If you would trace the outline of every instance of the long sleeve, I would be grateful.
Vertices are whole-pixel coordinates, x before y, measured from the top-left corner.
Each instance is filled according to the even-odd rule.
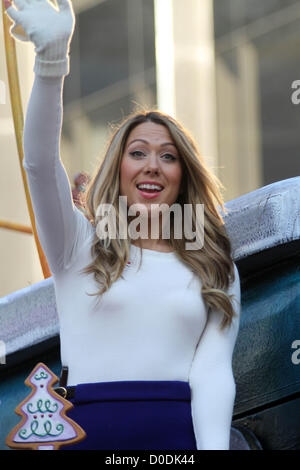
[[[241,310],[241,299],[240,280],[237,268],[234,263],[235,273],[235,280],[228,289],[228,294],[234,294],[233,306],[237,314],[233,319],[232,325],[221,332],[219,328],[221,317],[219,311],[210,311],[206,325],[198,343],[190,370],[189,380],[191,389],[191,403],[193,423],[197,446],[197,450],[229,450],[231,424],[236,391],[236,387],[232,369],[232,356],[238,333]]]
[[[91,224],[73,203],[70,185],[65,169],[60,158],[60,139],[63,113],[62,98],[64,77],[43,77],[36,74],[29,100],[25,121],[23,141],[24,147],[24,157],[23,166],[26,172],[36,223],[38,236],[48,262],[51,272],[55,273],[68,267],[76,253],[80,248],[81,244],[87,237],[91,229]]]

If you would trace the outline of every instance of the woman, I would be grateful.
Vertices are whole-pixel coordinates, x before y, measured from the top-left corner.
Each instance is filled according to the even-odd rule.
[[[160,111],[143,112],[130,115],[114,132],[108,144],[103,162],[95,172],[86,194],[87,218],[73,205],[68,178],[59,155],[59,143],[62,121],[62,97],[64,76],[69,73],[69,47],[76,22],[70,0],[58,0],[59,12],[45,0],[15,0],[16,8],[7,4],[7,13],[16,23],[11,32],[18,40],[32,40],[36,47],[35,78],[28,106],[24,131],[24,163],[35,213],[39,238],[46,254],[54,281],[60,327],[62,365],[68,367],[67,397],[75,406],[68,414],[87,432],[87,439],[68,449],[229,449],[230,430],[235,394],[235,385],[232,369],[232,355],[238,332],[240,315],[240,285],[238,271],[231,257],[231,247],[217,204],[224,208],[220,191],[220,183],[207,168],[191,136],[178,122]],[[174,204],[184,212],[184,204],[192,207],[192,230],[199,225],[195,212],[196,205],[202,204],[204,208],[204,245],[198,249],[186,249],[186,236],[177,237],[175,231],[184,224],[175,214],[171,220],[169,237],[164,237],[165,222],[161,213],[154,210],[159,235],[135,239],[131,209],[137,203],[141,226],[151,226],[151,206],[154,202],[170,208]],[[101,216],[98,209],[109,203],[112,214],[116,214],[116,236],[101,238]],[[129,210],[125,218],[119,198],[124,197]]]

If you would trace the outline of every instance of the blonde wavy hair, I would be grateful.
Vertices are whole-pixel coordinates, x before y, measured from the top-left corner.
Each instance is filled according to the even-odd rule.
[[[92,243],[91,250],[93,262],[83,269],[80,273],[93,274],[96,281],[99,285],[99,291],[91,295],[98,295],[99,299],[122,274],[124,268],[129,258],[131,240],[129,235],[124,239],[119,238],[120,228],[118,222],[123,217],[119,212],[119,180],[121,162],[127,139],[131,131],[138,125],[149,121],[166,127],[170,134],[177,148],[183,164],[182,182],[183,191],[178,197],[176,202],[182,205],[182,214],[184,204],[190,204],[192,208],[192,223],[194,232],[196,225],[196,204],[204,204],[204,246],[198,250],[185,250],[185,243],[191,241],[185,239],[184,235],[179,239],[174,238],[174,227],[171,223],[169,243],[176,253],[179,259],[201,280],[201,292],[203,300],[208,309],[218,309],[223,315],[221,326],[221,330],[230,325],[235,312],[227,291],[229,285],[235,279],[233,261],[231,255],[231,243],[226,231],[223,219],[218,209],[218,205],[227,214],[221,192],[224,187],[218,178],[211,172],[200,153],[195,141],[188,131],[172,117],[155,109],[134,112],[126,117],[114,130],[109,139],[103,161],[95,171],[86,190],[83,202],[87,217],[95,228],[97,224],[97,208],[103,204],[111,204],[114,208],[116,215],[116,237],[105,241],[100,239],[96,233]]]

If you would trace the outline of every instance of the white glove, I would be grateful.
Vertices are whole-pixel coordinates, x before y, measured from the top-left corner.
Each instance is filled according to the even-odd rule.
[[[35,60],[34,72],[39,75],[44,76],[56,76],[67,75],[69,72],[69,49],[75,26],[75,15],[72,7],[71,0],[57,0],[59,11],[54,5],[52,0],[51,3],[47,0],[13,0],[18,9],[11,5],[6,9],[6,13],[16,23],[10,29],[11,35],[16,39],[22,41],[32,41],[35,46],[36,57]]]

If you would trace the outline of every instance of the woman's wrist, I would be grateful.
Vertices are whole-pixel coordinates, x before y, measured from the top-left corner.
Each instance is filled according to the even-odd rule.
[[[70,68],[69,63],[70,61],[68,56],[63,59],[59,60],[47,60],[37,54],[35,60],[34,71],[37,75],[47,77],[57,77],[67,75],[69,74]]]

